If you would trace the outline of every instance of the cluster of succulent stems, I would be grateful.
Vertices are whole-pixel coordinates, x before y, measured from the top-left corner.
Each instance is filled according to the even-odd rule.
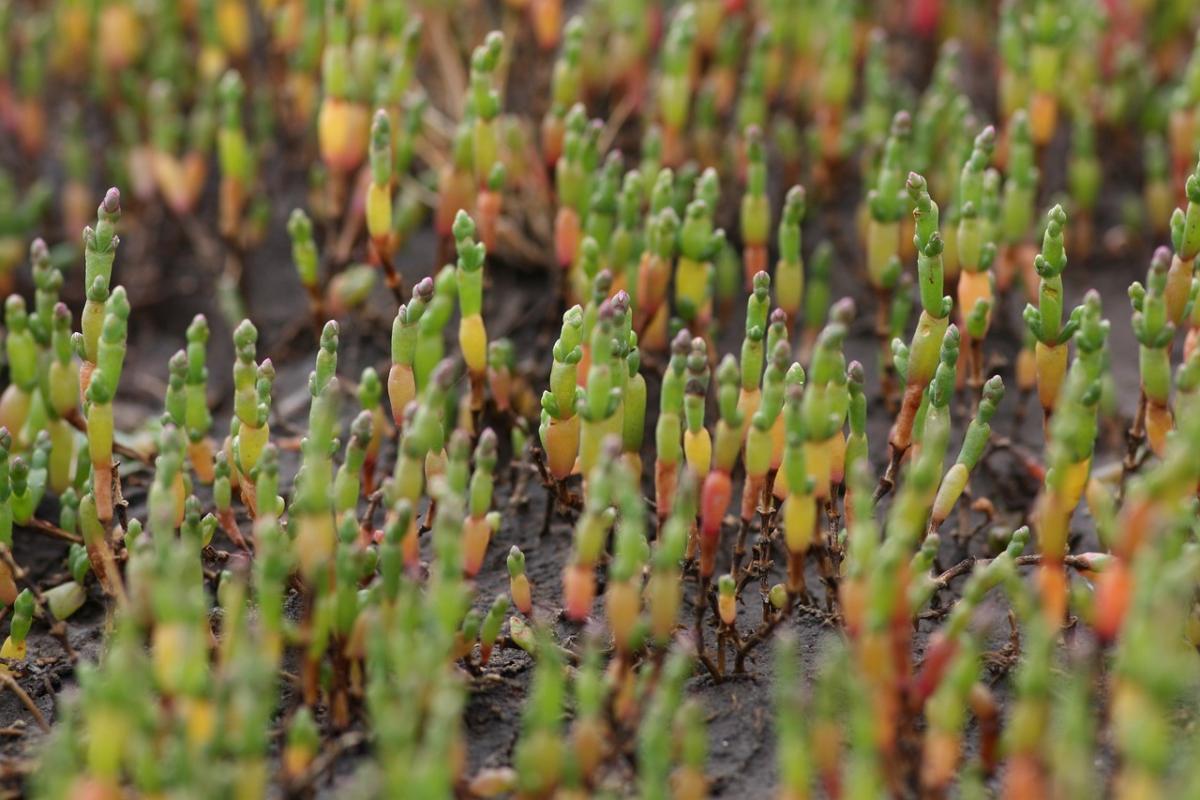
[[[205,796],[307,796],[343,750],[367,754],[364,794],[403,797],[705,797],[710,793],[707,688],[759,673],[772,647],[777,796],[1178,796],[1195,783],[1195,735],[1175,723],[1196,687],[1200,406],[1200,42],[1186,1],[1094,5],[1076,0],[871,4],[718,1],[583,3],[566,23],[563,0],[515,0],[485,11],[467,3],[109,1],[30,9],[28,22],[0,2],[0,124],[27,165],[0,168],[0,293],[4,293],[0,452],[0,685],[46,722],[22,686],[45,678],[48,648],[61,647],[79,688],[61,701],[29,790],[38,797]],[[1139,387],[1118,387],[1121,326],[1083,276],[1105,256],[1153,253],[1128,295]],[[527,673],[514,745],[469,770],[474,695]],[[307,312],[274,331],[255,297],[273,227],[287,228],[283,249]],[[160,373],[147,364],[151,304],[199,286],[208,312],[167,326],[176,350]],[[1106,161],[1136,127],[1141,191],[1119,198]],[[160,226],[187,242],[148,289],[141,283]],[[84,657],[69,636],[89,605],[103,609],[104,647]],[[932,58],[929,84],[915,92],[895,69],[902,48]],[[966,74],[978,62],[996,66],[996,108],[984,111]],[[836,630],[805,669],[795,637],[811,621]],[[527,57],[547,60],[548,94],[529,118]],[[278,214],[271,197],[300,166],[309,187]],[[43,535],[58,540],[51,573],[24,549]],[[315,346],[307,385],[296,392],[294,347]],[[1007,610],[1007,642],[996,647],[996,603]],[[63,169],[28,179],[53,150]],[[1043,424],[1022,425],[1034,392]],[[119,184],[91,208],[100,176]]]

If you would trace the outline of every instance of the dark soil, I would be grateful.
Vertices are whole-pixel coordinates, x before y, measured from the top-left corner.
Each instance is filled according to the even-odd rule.
[[[130,432],[161,409],[168,357],[184,343],[183,332],[194,313],[206,312],[213,329],[210,351],[210,397],[217,419],[213,433],[224,434],[230,410],[231,331],[211,300],[219,264],[206,261],[194,230],[156,209],[131,205],[124,222],[114,281],[128,286],[134,305],[118,426]],[[273,202],[267,237],[245,260],[245,302],[261,333],[259,354],[272,356],[278,370],[272,427],[278,437],[293,438],[304,431],[309,397],[305,383],[315,349],[308,321],[307,299],[294,274],[284,222],[293,206],[304,204],[305,175],[289,152],[267,162],[267,190]],[[701,699],[708,714],[709,772],[714,797],[766,797],[776,777],[770,645],[754,650],[744,674],[719,682],[701,670],[691,681],[688,693]],[[548,495],[531,462],[500,467],[496,503],[504,516],[477,584],[476,605],[481,609],[508,586],[504,558],[513,543],[524,550],[539,612],[556,617],[561,604],[560,573],[570,552],[574,513],[558,512],[546,536],[540,531]],[[1070,264],[1065,279],[1069,301],[1076,302],[1089,285],[1100,290],[1114,326],[1110,342],[1117,386],[1137,386],[1136,348],[1128,324],[1126,286],[1143,272],[1155,242],[1132,242],[1119,251],[1106,251],[1098,240],[1119,222],[1119,199],[1138,190],[1136,150],[1103,136],[1107,200],[1096,218],[1097,243],[1088,259]],[[557,324],[557,276],[521,265],[491,262],[485,314],[491,336],[507,335],[516,342],[520,365],[533,387],[543,386]],[[806,255],[823,239],[835,245],[834,296],[853,296],[860,311],[846,345],[847,357],[865,363],[869,397],[878,398],[875,341],[872,332],[873,299],[865,292],[853,212],[861,196],[856,177],[849,175],[809,214],[804,233]],[[522,651],[504,649],[474,681],[465,716],[469,771],[510,763],[533,663]],[[1022,324],[1017,293],[1010,295],[989,336],[989,356],[1010,387],[994,423],[995,435],[1040,454],[1043,433],[1035,400],[1020,397],[1011,376]],[[349,388],[366,365],[387,373],[389,326],[396,307],[382,286],[365,310],[342,320],[339,371]],[[36,622],[29,640],[29,660],[13,672],[44,718],[54,723],[56,704],[75,687],[75,669],[61,643]],[[1010,450],[992,448],[971,484],[976,496],[991,497],[1000,516],[995,521],[1010,530],[1024,521],[1038,486]],[[18,794],[43,735],[31,714],[10,690],[0,693],[0,785]],[[46,589],[64,578],[67,543],[21,528],[15,534],[15,556],[35,585]],[[837,635],[836,619],[824,611],[823,590],[814,570],[809,581],[817,596],[817,606],[800,608],[785,625],[797,635],[804,674],[814,674],[824,636]],[[969,556],[988,555],[983,514],[968,512],[951,518],[944,529],[938,563],[944,569]],[[107,614],[95,589],[91,600],[69,621],[68,639],[77,659],[95,660],[101,648]],[[397,260],[409,284],[437,268],[437,242],[428,230],[415,237]],[[348,788],[368,752],[365,744],[345,750],[320,788],[331,792]],[[513,82],[512,101],[535,105],[545,94],[545,56],[537,56],[538,67]],[[125,462],[121,469],[131,516],[143,515],[147,471],[141,464]],[[870,410],[870,450],[878,470],[885,466],[888,416],[876,398]],[[743,593],[738,626],[745,636],[762,622],[756,584]],[[1095,464],[1120,458],[1120,423],[1114,420],[1104,428]],[[1010,638],[1007,620],[999,608],[984,620],[997,653]],[[990,76],[981,68],[973,90],[982,118],[991,118]],[[740,310],[722,326],[722,353],[736,349],[741,339]],[[215,197],[209,196],[198,217],[200,231],[215,230]],[[1043,199],[1063,189],[1062,170],[1047,170]],[[968,420],[969,398],[962,396],[955,407],[956,438]],[[67,296],[76,310],[81,300],[79,272],[70,275]],[[658,379],[652,375],[647,431],[653,431]],[[1060,163],[1067,142],[1060,137],[1042,163]],[[918,658],[933,622],[919,625],[914,644]],[[722,550],[728,559],[737,525],[730,517]],[[1130,414],[1137,398],[1128,391],[1119,398],[1122,414]],[[564,645],[584,632],[560,623]],[[48,500],[38,517],[57,520],[57,510]],[[609,779],[619,788],[630,776],[615,768]],[[1015,425],[1018,402],[1028,402],[1024,424]],[[285,481],[296,468],[294,451],[285,460]],[[379,469],[390,471],[392,450],[385,448]],[[786,186],[772,185],[776,210]],[[1087,537],[1087,519],[1077,519],[1079,534]],[[928,53],[914,60],[927,73]],[[653,458],[652,441],[643,458],[648,468]],[[783,576],[779,557],[771,583]],[[218,532],[218,548],[232,547]],[[715,634],[705,635],[711,653]]]

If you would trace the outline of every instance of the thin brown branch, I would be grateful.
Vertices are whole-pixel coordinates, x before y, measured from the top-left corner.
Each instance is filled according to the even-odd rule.
[[[329,744],[311,763],[307,771],[296,783],[293,789],[299,791],[311,788],[320,778],[327,771],[334,765],[343,754],[360,746],[366,742],[368,737],[365,733],[358,731],[350,731],[333,740]]]
[[[44,520],[33,517],[28,522],[25,527],[51,537],[74,543],[82,543],[82,538],[78,535],[65,530],[58,526]]]
[[[0,670],[0,682],[12,690],[17,697],[28,710],[44,733],[49,733],[51,729],[49,724],[38,707],[10,673],[6,670]]]

